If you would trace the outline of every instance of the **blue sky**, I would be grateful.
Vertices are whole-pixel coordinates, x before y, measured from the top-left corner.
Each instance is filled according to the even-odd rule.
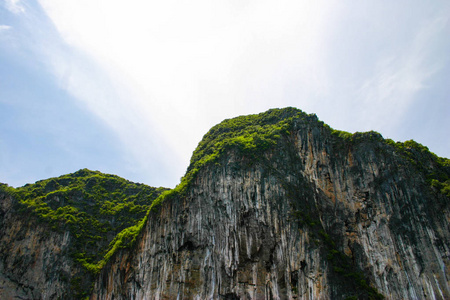
[[[0,9],[0,181],[15,186],[87,168],[117,175],[154,186],[174,187],[187,168],[192,151],[209,128],[226,118],[265,111],[270,108],[292,106],[313,114],[334,128],[351,132],[374,130],[397,141],[413,139],[427,146],[439,156],[450,157],[450,1],[394,1],[268,1],[264,0],[192,1],[168,1],[1,0]]]

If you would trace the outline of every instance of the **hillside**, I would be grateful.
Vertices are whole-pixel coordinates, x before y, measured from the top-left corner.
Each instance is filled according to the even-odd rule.
[[[450,265],[450,160],[435,155],[424,146],[413,141],[397,142],[385,139],[377,132],[349,133],[332,129],[316,117],[293,107],[225,120],[215,126],[205,135],[193,153],[187,172],[177,187],[169,190],[132,183],[116,176],[85,170],[14,189],[3,184],[0,193],[0,282],[4,287],[0,295],[47,299],[88,297],[95,299],[349,299],[450,299],[449,277]]]
[[[376,132],[350,134],[332,129],[315,117],[292,108],[271,110],[265,113],[226,120],[209,131],[194,152],[188,171],[179,186],[160,197],[151,210],[137,246],[132,251],[120,250],[103,269],[91,299],[156,299],[160,298],[243,299],[445,299],[449,297],[448,271],[449,267],[449,199],[448,194],[449,160],[437,157],[425,147],[413,141],[401,143],[386,140]]]
[[[19,282],[26,276],[28,264],[37,261],[36,255],[31,248],[36,246],[36,238],[49,240],[53,237],[61,238],[65,247],[55,251],[59,253],[42,253],[51,260],[44,263],[42,271],[48,276],[63,282],[61,291],[54,291],[58,298],[64,295],[72,295],[78,297],[89,295],[93,278],[106,261],[108,252],[113,248],[118,237],[138,226],[139,222],[144,218],[152,202],[166,189],[156,188],[134,183],[114,175],[83,169],[74,173],[40,181],[17,188],[13,188],[6,185],[0,186],[0,192],[3,206],[10,201],[11,209],[5,211],[0,220],[2,231],[0,238],[0,252],[7,266],[13,267],[12,274],[8,275],[9,279]],[[121,247],[124,247],[133,240],[121,239]],[[44,233],[42,237],[34,237],[36,228]],[[27,243],[15,246],[15,241],[27,240],[31,239]],[[67,269],[61,269],[62,265],[72,265]],[[45,243],[40,243],[44,252],[46,247]],[[52,261],[57,254],[59,261]],[[5,198],[11,198],[8,202]]]

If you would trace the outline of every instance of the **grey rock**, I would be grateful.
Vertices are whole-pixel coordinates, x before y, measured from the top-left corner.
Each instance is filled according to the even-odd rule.
[[[102,271],[95,285],[91,299],[340,299],[353,296],[363,299],[372,297],[355,288],[351,274],[342,274],[329,258],[331,246],[326,246],[326,240],[330,238],[336,250],[352,260],[353,268],[362,272],[367,283],[388,299],[450,299],[449,277],[448,279],[450,246],[448,199],[432,191],[423,174],[376,134],[362,135],[359,142],[339,145],[328,129],[315,123],[298,122],[290,136],[279,142],[276,148],[264,153],[258,161],[252,161],[231,150],[217,162],[202,168],[186,194],[168,199],[156,210],[151,212],[146,226],[134,248],[119,251]],[[301,212],[308,224],[292,216],[296,212]],[[317,233],[320,227],[323,235]]]

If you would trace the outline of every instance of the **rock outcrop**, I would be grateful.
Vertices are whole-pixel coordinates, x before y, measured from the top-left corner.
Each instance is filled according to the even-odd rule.
[[[429,152],[427,148],[414,142],[395,143],[374,132],[350,134],[333,130],[311,115],[289,108],[225,121],[210,130],[194,153],[186,175],[178,187],[155,200],[147,216],[145,225],[133,234],[129,244],[116,246],[109,254],[100,272],[90,274],[94,278],[90,299],[392,299],[450,299],[450,231],[449,192],[450,162]],[[0,236],[0,298],[45,299],[72,298],[59,290],[67,288],[48,274],[56,265],[69,275],[65,280],[69,283],[79,267],[69,261],[61,264],[57,262],[70,236],[65,233],[55,234],[42,229],[32,220],[17,219],[12,212],[13,198],[2,193],[0,217],[2,224]]]
[[[448,197],[430,186],[427,174],[444,170],[436,162],[436,157],[413,148],[408,150],[413,159],[375,133],[356,134],[345,139],[312,116],[293,118],[289,133],[284,133],[275,145],[253,157],[230,147],[219,158],[200,169],[184,193],[175,193],[150,213],[147,224],[133,249],[119,251],[101,272],[90,299],[379,299],[450,299],[449,276],[450,243]]]
[[[145,185],[132,183],[117,176],[83,169],[71,174],[40,181],[16,189],[0,183],[0,299],[84,299],[90,295],[97,272],[104,263],[103,257],[115,244],[118,234],[130,231],[145,215],[153,200],[166,189],[157,189]]]
[[[0,192],[0,299],[62,299],[70,297],[68,293],[71,289],[71,278],[75,278],[76,274],[80,272],[80,266],[75,265],[67,255],[71,238],[68,231],[60,232],[53,231],[45,224],[39,223],[37,219],[32,217],[25,217],[19,213],[16,201],[8,194]]]

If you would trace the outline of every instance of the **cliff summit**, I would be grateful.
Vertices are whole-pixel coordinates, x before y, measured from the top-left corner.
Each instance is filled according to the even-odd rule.
[[[433,155],[426,147],[413,141],[397,142],[385,139],[377,132],[351,133],[334,130],[316,118],[293,107],[225,120],[212,128],[203,138],[194,152],[186,173],[177,187],[171,190],[132,183],[116,176],[84,169],[72,174],[41,181],[15,189],[5,185],[0,185],[0,298],[5,299],[342,299],[450,299],[449,273],[450,261],[450,160]]]

